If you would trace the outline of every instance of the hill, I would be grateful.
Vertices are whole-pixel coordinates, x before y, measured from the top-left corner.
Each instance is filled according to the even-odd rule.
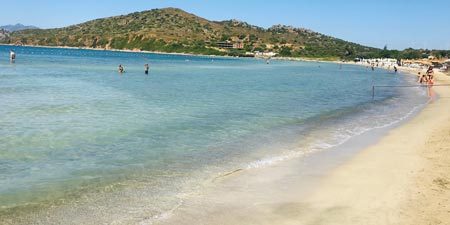
[[[217,22],[204,19],[176,8],[165,8],[133,13],[126,15],[98,19],[67,27],[54,29],[31,29],[12,32],[10,37],[6,38],[2,43],[15,43],[29,45],[81,47],[108,49],[129,49],[165,52],[179,52],[201,54],[226,55],[243,55],[248,51],[266,52],[271,51],[278,53],[282,56],[337,59],[342,58],[351,58],[359,56],[368,57],[380,53],[380,49],[368,47],[338,39],[306,29],[280,25],[275,25],[268,29],[261,28],[238,20],[232,20]]]
[[[29,26],[18,23],[14,25],[8,25],[0,26],[0,30],[1,29],[12,32],[14,31],[18,31],[28,29],[39,29],[38,27],[34,26]]]
[[[9,39],[9,35],[10,35],[8,31],[5,30],[0,28],[0,42],[4,41]]]

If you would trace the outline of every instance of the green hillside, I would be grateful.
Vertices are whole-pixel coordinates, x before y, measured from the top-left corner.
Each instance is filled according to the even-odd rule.
[[[224,55],[242,55],[249,51],[267,52],[272,51],[278,53],[282,56],[335,59],[362,56],[369,57],[378,53],[382,50],[352,43],[315,32],[310,30],[280,25],[265,29],[235,20],[217,22],[204,19],[176,8],[165,8],[133,13],[125,15],[99,19],[80,24],[62,28],[52,29],[34,29],[12,32],[10,37],[4,39],[3,43],[14,43],[28,45],[83,47],[106,49],[121,49],[203,54]],[[218,43],[242,43],[241,48],[229,49],[220,48]]]

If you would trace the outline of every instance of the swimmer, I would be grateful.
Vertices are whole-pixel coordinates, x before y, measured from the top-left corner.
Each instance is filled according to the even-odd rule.
[[[14,62],[16,57],[16,55],[14,51],[12,50],[10,50],[10,58],[11,62]]]
[[[145,74],[148,75],[149,67],[149,65],[147,64],[145,64]]]

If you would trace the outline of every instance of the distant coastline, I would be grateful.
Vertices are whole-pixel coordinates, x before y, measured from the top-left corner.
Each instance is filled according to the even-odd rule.
[[[109,48],[111,49],[99,48],[83,47],[61,46],[56,46],[34,45],[23,45],[5,44],[1,44],[0,42],[0,46],[23,47],[29,47],[44,48],[65,49],[73,49],[86,50],[103,51],[120,52],[141,53],[162,54],[170,55],[191,56],[204,56],[217,57],[236,58],[240,58],[238,57],[229,56],[215,55],[207,55],[188,53],[180,53],[152,51],[143,50],[137,49],[129,50],[131,49],[115,49]]]
[[[233,56],[221,55],[208,55],[188,53],[179,53],[167,52],[151,51],[136,49],[111,49],[99,48],[83,47],[61,46],[55,46],[33,45],[24,45],[4,44],[0,43],[0,46],[23,47],[49,48],[60,49],[72,49],[89,50],[100,51],[123,52],[138,53],[161,54],[169,55],[190,56],[198,56],[211,57],[234,58],[246,58],[244,57]],[[322,58],[318,58],[296,57],[286,57],[276,56],[269,59],[275,60],[301,61],[310,62],[322,62],[339,63],[343,62],[337,58],[330,59]],[[267,57],[253,57],[256,59],[268,59]]]

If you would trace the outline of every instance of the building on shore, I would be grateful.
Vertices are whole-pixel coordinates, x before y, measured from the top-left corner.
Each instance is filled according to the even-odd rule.
[[[263,52],[255,51],[254,53],[255,57],[265,58],[269,58],[274,57],[278,54],[277,53],[271,52]]]
[[[233,43],[229,42],[217,42],[217,46],[220,48],[229,49],[242,49],[244,48],[244,44],[241,42],[237,42]]]

